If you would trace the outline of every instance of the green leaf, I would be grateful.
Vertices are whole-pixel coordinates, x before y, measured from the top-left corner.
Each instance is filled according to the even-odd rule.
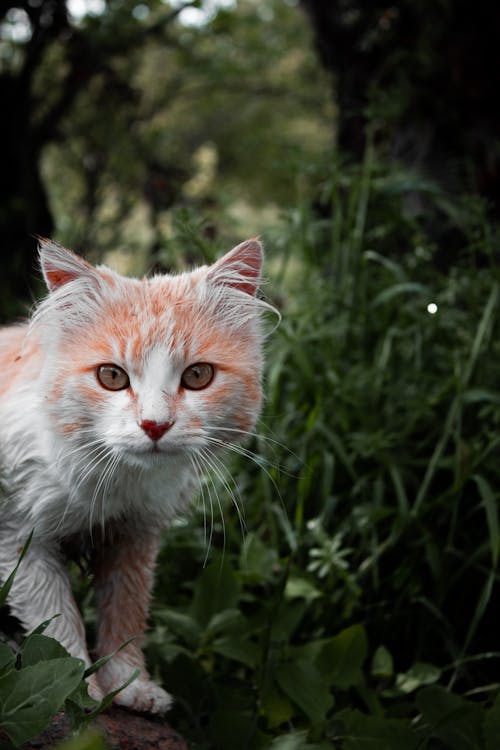
[[[102,734],[95,730],[91,729],[73,736],[61,743],[57,743],[57,750],[108,750],[108,746],[105,741]]]
[[[346,737],[342,746],[343,750],[417,750],[421,745],[421,737],[413,731],[409,721],[382,718],[364,715],[359,710],[354,710],[343,713],[342,720]]]
[[[417,705],[426,723],[430,724],[430,735],[441,740],[449,750],[480,750],[482,746],[482,711],[480,706],[451,693],[438,686],[433,686],[424,689],[418,693],[416,700]]]
[[[6,644],[0,642],[0,671],[4,671],[8,669],[15,664],[16,656],[10,647]]]
[[[386,289],[376,296],[372,302],[372,306],[376,307],[397,297],[408,293],[422,295],[430,293],[427,287],[417,282],[403,282],[394,285]]]
[[[247,581],[255,583],[263,583],[268,581],[274,577],[273,568],[277,561],[277,554],[274,548],[264,543],[257,534],[250,532],[245,537],[240,556],[240,572]]]
[[[221,631],[234,630],[236,625],[240,625],[245,621],[241,613],[238,609],[226,609],[222,611],[215,613],[210,620],[207,626],[206,631],[208,635],[213,636]]]
[[[261,715],[265,717],[268,726],[272,729],[288,722],[292,719],[296,710],[287,696],[275,686],[265,695],[261,702],[260,709]]]
[[[329,743],[311,743],[307,742],[307,731],[295,731],[275,738],[270,745],[270,750],[332,750],[332,745]]]
[[[284,594],[286,599],[290,600],[298,598],[302,598],[310,602],[322,596],[322,592],[307,579],[301,576],[290,576],[287,581]]]
[[[95,673],[111,659],[118,653],[124,649],[127,645],[135,640],[135,636],[127,640],[123,643],[116,649],[112,652],[102,657],[95,662],[85,670],[84,675],[84,679],[91,675]]]
[[[10,672],[0,678],[0,726],[14,743],[21,744],[40,733],[49,723],[51,718],[62,706],[66,698],[75,690],[82,679],[85,667],[81,660],[70,657],[65,657],[43,662],[15,671]]]
[[[318,659],[318,663],[322,673],[331,686],[341,689],[347,689],[363,682],[362,666],[366,658],[368,649],[365,629],[360,625],[354,625],[344,630],[325,644]]]
[[[76,726],[85,726],[89,724],[92,719],[112,704],[115,697],[124,689],[129,685],[140,675],[140,669],[135,669],[128,679],[122,684],[120,686],[109,693],[99,702],[93,701],[95,707],[94,709],[83,714],[80,713],[80,723]],[[73,701],[73,709],[78,708],[78,704],[74,699],[74,693],[70,697],[70,701]],[[79,711],[75,711],[75,715],[78,715]]]
[[[483,730],[485,741],[485,750],[498,750],[500,734],[500,693],[496,698],[493,706],[485,711],[484,717]]]
[[[193,649],[197,649],[201,635],[201,630],[198,624],[192,615],[178,611],[172,608],[163,608],[157,611],[158,616],[176,636],[180,637],[187,645]]]
[[[190,610],[190,614],[201,627],[205,628],[215,614],[227,609],[235,609],[240,597],[241,587],[228,561],[213,561],[205,570],[195,584],[193,600]]]
[[[20,551],[20,555],[17,563],[15,567],[6,580],[0,588],[0,608],[4,605],[18,569],[24,557],[28,550],[32,540],[33,534],[33,530],[29,536],[23,547]]]
[[[36,633],[28,635],[21,648],[21,658],[23,667],[32,666],[42,661],[47,661],[54,659],[69,657],[70,655],[64,647],[57,641],[49,637]]]
[[[394,673],[393,660],[391,654],[385,646],[382,645],[378,647],[373,656],[371,666],[371,673],[375,678],[382,679],[388,679],[392,677]]]
[[[334,702],[327,683],[316,666],[307,661],[296,660],[282,664],[277,667],[274,675],[276,682],[281,689],[309,718],[313,726],[324,723],[328,712],[332,707]]]
[[[231,636],[227,636],[216,639],[212,644],[212,648],[214,652],[232,660],[239,662],[252,669],[256,667],[260,654],[260,650],[258,646],[250,641],[245,639],[240,635],[235,635]]]
[[[441,675],[441,670],[432,664],[417,662],[405,673],[398,674],[396,678],[396,688],[402,692],[408,694],[426,685],[432,684],[438,681]]]
[[[263,750],[269,746],[269,740],[257,727],[254,718],[249,714],[233,710],[220,709],[213,712],[210,718],[210,735],[215,742],[214,746],[219,750],[232,750],[242,747],[242,741],[244,741],[244,747],[250,750]]]
[[[495,569],[498,563],[500,548],[500,526],[498,514],[498,495],[492,489],[488,481],[480,475],[477,474],[472,477],[477,485],[482,502],[485,511],[488,528],[492,565]]]

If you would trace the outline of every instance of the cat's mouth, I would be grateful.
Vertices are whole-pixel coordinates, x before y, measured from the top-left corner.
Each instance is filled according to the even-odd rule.
[[[177,456],[183,452],[183,447],[171,444],[159,444],[159,442],[152,442],[150,446],[128,447],[123,450],[123,455],[126,460],[133,462],[160,462],[165,460],[172,456]]]

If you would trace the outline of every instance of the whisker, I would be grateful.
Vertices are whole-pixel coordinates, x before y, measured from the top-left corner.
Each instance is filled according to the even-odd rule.
[[[237,512],[243,539],[247,532],[246,524],[243,511],[243,502],[240,495],[241,508],[235,493],[229,483],[227,476],[228,470],[216,454],[207,447],[204,449],[209,455],[212,462],[212,468],[215,472],[219,480],[229,495]],[[232,476],[228,474],[235,488],[239,495],[236,484]]]
[[[207,476],[213,488],[220,515],[222,527],[223,539],[223,557],[226,547],[226,528],[224,516],[221,501],[213,478],[209,472]],[[210,470],[216,472],[212,463],[210,454],[207,455],[206,450],[204,447],[199,454],[203,459]],[[211,502],[211,509],[213,514],[213,506]],[[213,528],[213,515],[212,516],[212,530]],[[208,489],[211,485],[207,485]]]
[[[208,482],[206,488],[207,490],[211,516],[210,533],[207,545],[207,518],[205,500],[204,474],[203,469],[200,465],[199,457],[194,454],[191,454],[191,458],[196,470],[200,487],[200,494],[203,508],[204,528],[204,540],[206,548],[206,552],[203,564],[203,567],[206,567],[211,547],[213,537],[214,523],[213,504]]]
[[[284,510],[286,510],[284,502],[276,480],[261,462],[258,455],[240,445],[223,441],[217,438],[206,435],[205,439],[210,443],[222,448],[227,449],[238,455],[244,456],[252,461],[264,472],[271,483],[277,495]],[[279,469],[279,467],[272,467]]]

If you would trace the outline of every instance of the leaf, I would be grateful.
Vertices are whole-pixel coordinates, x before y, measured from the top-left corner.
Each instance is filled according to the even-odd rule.
[[[262,750],[269,747],[269,739],[257,728],[255,720],[251,715],[244,712],[225,709],[220,709],[213,712],[210,718],[210,735],[215,741],[214,746],[219,750],[232,750],[243,747],[249,750]]]
[[[257,534],[250,532],[245,538],[240,556],[240,570],[245,579],[250,582],[257,583],[267,582],[274,577],[273,567],[277,561],[277,554],[274,548],[264,543]]]
[[[318,663],[323,674],[331,686],[341,689],[347,689],[363,682],[364,678],[361,670],[368,651],[365,629],[360,625],[354,625],[344,630],[325,644],[318,659]]]
[[[287,696],[275,686],[265,694],[265,697],[261,700],[260,711],[261,715],[265,717],[268,727],[272,729],[278,727],[283,724],[290,721],[293,717],[296,710]]]
[[[480,706],[451,693],[438,686],[433,686],[424,689],[417,694],[416,702],[424,719],[430,726],[431,736],[439,739],[451,750],[479,750],[482,746],[482,711]]]
[[[485,740],[485,750],[498,750],[500,734],[500,694],[497,696],[493,705],[485,711],[483,726],[483,732]]]
[[[441,675],[441,670],[433,665],[427,663],[417,662],[405,673],[398,674],[396,678],[396,688],[402,692],[408,694],[426,685],[432,684],[438,681]]]
[[[275,738],[270,745],[270,750],[332,750],[332,745],[329,743],[307,743],[307,731],[294,731]]]
[[[201,627],[205,628],[215,614],[226,609],[235,609],[240,597],[241,587],[232,568],[227,561],[215,561],[206,568],[196,582],[192,604],[190,610],[190,614]]]
[[[309,662],[296,660],[282,664],[277,667],[274,675],[276,682],[281,689],[309,718],[313,726],[324,723],[328,711],[332,708],[334,701],[327,683],[316,666]]]
[[[6,644],[0,642],[0,671],[5,670],[9,668],[15,664],[16,656],[10,647]]]
[[[32,531],[20,552],[17,564],[6,580],[0,588],[0,606],[1,608],[4,604],[11,588],[16,574],[19,567],[24,557],[28,550],[32,540],[33,535],[33,531]]]
[[[85,667],[81,660],[70,657],[65,657],[43,662],[15,671],[10,672],[0,678],[0,726],[15,744],[22,744],[42,731],[48,724],[51,718],[62,706],[65,700],[77,687],[83,677]]]
[[[410,723],[402,720],[388,719],[364,715],[358,709],[343,713],[342,722],[346,736],[342,746],[343,750],[415,750],[420,747],[421,737],[412,731]]]
[[[89,730],[71,737],[62,742],[57,744],[57,750],[108,750],[108,746],[105,741],[102,734],[95,730]]]
[[[53,638],[36,633],[28,635],[21,648],[21,659],[23,667],[31,666],[43,661],[48,661],[52,659],[69,657],[70,655],[64,647],[57,641]]]
[[[286,599],[290,600],[298,598],[302,598],[310,602],[322,596],[322,592],[307,579],[301,576],[290,576],[287,581],[284,594]]]
[[[213,642],[212,647],[214,652],[232,660],[239,662],[252,669],[256,667],[260,653],[259,647],[250,641],[245,639],[240,635],[235,635],[218,638]]]
[[[498,563],[500,548],[500,526],[498,514],[498,500],[497,495],[492,489],[488,481],[480,475],[475,474],[472,478],[476,483],[482,502],[485,511],[488,528],[492,565],[495,569]]]
[[[388,679],[394,675],[394,669],[392,655],[385,646],[382,645],[378,647],[373,656],[371,666],[371,674],[378,679]]]
[[[245,621],[241,613],[238,609],[226,609],[222,611],[215,613],[210,620],[205,631],[212,637],[221,631],[234,630],[236,625],[240,625]]]
[[[175,635],[180,637],[189,646],[193,649],[197,649],[201,636],[201,630],[198,624],[192,615],[178,611],[172,608],[163,608],[156,613],[161,619]]]
[[[119,652],[124,649],[127,645],[135,640],[135,636],[127,640],[111,653],[104,656],[99,659],[87,668],[84,673],[84,679],[95,673]]]
[[[427,287],[421,284],[414,282],[403,282],[394,285],[384,290],[376,296],[372,303],[372,307],[376,307],[391,300],[396,297],[410,293],[422,295],[430,293]]]
[[[66,709],[74,728],[79,729],[83,728],[89,725],[93,718],[94,718],[113,703],[114,698],[140,675],[140,669],[135,669],[128,679],[117,688],[109,693],[99,702],[95,701],[89,697],[88,702],[78,691],[72,694],[66,702]]]
[[[500,395],[496,392],[481,388],[470,388],[463,392],[461,396],[463,403],[467,404],[470,403],[487,402],[496,404],[500,404]]]

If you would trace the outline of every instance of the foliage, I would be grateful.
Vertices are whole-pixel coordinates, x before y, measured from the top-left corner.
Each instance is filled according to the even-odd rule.
[[[33,271],[34,235],[53,236],[70,247],[101,255],[112,250],[137,273],[155,263],[158,247],[170,233],[169,209],[189,204],[204,207],[214,222],[225,213],[225,232],[236,233],[254,204],[259,207],[261,231],[265,213],[275,216],[276,207],[292,200],[298,159],[317,159],[331,136],[331,104],[324,94],[325,78],[310,47],[302,16],[287,2],[272,0],[264,8],[255,0],[240,0],[239,4],[158,0],[110,2],[94,5],[63,0],[7,0],[0,9],[0,93],[9,103],[9,118],[0,121],[3,169],[0,173],[0,229],[4,242],[0,250],[9,283],[0,282],[0,316],[18,314]],[[204,5],[199,23],[185,24],[181,11]]]
[[[402,747],[423,750],[492,750],[496,745],[500,714],[496,670],[499,658],[496,627],[499,544],[497,443],[500,401],[498,386],[499,275],[493,252],[496,229],[485,221],[480,202],[464,198],[460,212],[433,186],[382,165],[370,146],[362,165],[350,165],[337,159],[312,175],[319,198],[315,208],[308,193],[268,241],[268,265],[273,282],[266,291],[283,311],[283,323],[268,336],[267,400],[260,429],[243,448],[234,445],[232,460],[225,459],[201,487],[199,510],[172,526],[160,555],[152,623],[146,646],[150,669],[177,698],[170,720],[197,750],[242,747],[358,750]],[[408,210],[409,198],[419,190],[448,210],[450,222],[460,221],[469,242],[447,275],[437,273],[432,261],[438,251],[420,216]],[[18,658],[3,648],[9,681],[21,680],[25,669],[38,669],[44,676],[63,663],[81,691],[82,668],[39,632],[28,637]],[[197,236],[197,252],[208,259],[217,252],[217,244],[203,237],[200,215],[181,211],[167,252],[183,254]],[[88,720],[69,683],[65,693],[42,701],[42,690],[33,697],[33,715],[45,717],[66,699],[78,721]],[[44,655],[42,660],[24,664],[23,649]]]
[[[59,241],[131,253],[139,273],[151,262],[174,267],[214,258],[243,227],[264,232],[270,285],[264,290],[283,312],[283,324],[269,335],[265,409],[258,432],[219,463],[200,489],[200,508],[171,528],[161,553],[147,651],[149,668],[177,699],[170,719],[196,749],[373,750],[494,750],[500,730],[497,622],[500,544],[498,434],[500,420],[498,227],[487,220],[488,208],[476,196],[449,194],[411,169],[382,161],[381,123],[398,124],[407,85],[374,88],[372,78],[359,68],[371,107],[343,111],[362,123],[363,160],[354,164],[324,148],[331,124],[319,102],[324,84],[309,56],[301,18],[289,3],[246,1],[220,9],[198,26],[184,26],[176,17],[162,24],[173,5],[149,0],[142,3],[107,2],[103,13],[59,21],[65,33],[52,40],[29,70],[37,102],[44,101],[34,125],[53,111],[65,86],[80,71],[83,81],[43,150],[42,169]],[[77,724],[86,723],[98,708],[85,699],[82,667],[40,632],[29,635],[18,654],[0,644],[0,727],[14,716],[23,738],[49,720],[49,714],[64,704]],[[15,76],[31,43],[2,38],[2,69]],[[390,39],[380,23],[371,39],[398,42],[392,19]],[[341,22],[372,25],[370,16],[342,14]],[[401,72],[397,48],[382,68]],[[30,729],[20,723],[20,711],[29,711]],[[35,16],[45,2],[24,4]],[[406,71],[422,71],[409,56]],[[55,669],[67,675],[54,686]],[[332,13],[334,3],[314,3]]]
[[[70,656],[64,647],[55,640],[42,634],[51,621],[45,621],[26,637],[18,649],[0,640],[0,747],[4,750],[14,749],[40,734],[49,724],[54,714],[63,708],[74,729],[84,729],[100,711],[109,706],[119,690],[115,690],[100,701],[93,700],[88,694],[86,678],[96,672],[112,655],[108,656],[86,669],[82,660]],[[17,566],[0,589],[0,607],[4,604],[18,568],[30,544],[31,536],[20,554]],[[102,743],[91,734],[77,743],[67,745],[72,748],[84,750],[102,750]],[[12,744],[2,741],[2,733],[9,738]],[[126,684],[136,677],[135,673]]]
[[[500,708],[496,672],[499,655],[494,613],[499,596],[497,571],[499,548],[497,433],[500,410],[498,383],[499,271],[494,259],[495,228],[488,224],[476,199],[463,197],[459,212],[437,188],[379,163],[370,145],[363,164],[350,166],[337,160],[315,176],[321,199],[316,213],[308,195],[269,242],[268,264],[273,278],[270,294],[283,310],[283,323],[268,339],[267,399],[261,429],[230,466],[202,488],[199,514],[175,527],[166,538],[159,569],[153,627],[148,642],[149,660],[178,700],[171,719],[199,749],[244,747],[253,748],[402,748],[494,748]],[[438,251],[420,216],[406,207],[418,191],[447,211],[450,223],[458,221],[469,240],[447,275],[437,273],[433,261]],[[177,249],[182,250],[191,231],[186,216],[177,226]],[[218,498],[229,494],[235,507],[214,519]],[[215,249],[206,242],[203,252],[209,258]],[[323,205],[331,204],[331,216],[324,216]]]

